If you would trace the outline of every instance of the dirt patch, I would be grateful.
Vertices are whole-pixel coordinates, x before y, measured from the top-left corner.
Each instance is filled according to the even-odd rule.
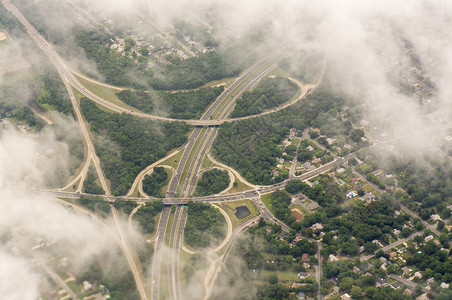
[[[5,32],[1,32],[0,30],[0,41],[6,40],[6,36]]]
[[[304,216],[298,208],[295,208],[291,210],[291,215],[295,217],[297,222],[301,221],[304,217]]]

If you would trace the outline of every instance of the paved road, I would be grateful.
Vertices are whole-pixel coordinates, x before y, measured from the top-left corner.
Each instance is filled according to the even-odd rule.
[[[157,242],[155,247],[153,260],[152,267],[152,282],[151,289],[152,287],[151,299],[155,299],[155,300],[159,299],[160,275],[162,255],[162,247],[163,245],[165,232],[168,221],[171,208],[170,206],[164,206],[163,210],[162,210],[160,219],[158,224],[157,233]]]
[[[37,253],[32,252],[33,256],[40,265],[61,288],[63,288],[72,300],[76,300],[79,299],[66,283],[53,269],[47,266],[43,259],[36,254]]]
[[[167,192],[167,197],[170,198],[174,197],[176,193],[177,187],[181,179],[182,173],[189,156],[190,152],[192,151],[196,141],[202,129],[200,128],[195,128],[191,135],[190,136],[184,152],[181,159],[180,159],[176,172],[172,178]]]
[[[401,204],[400,205],[401,209],[405,212],[409,214],[411,217],[419,219],[425,227],[431,230],[435,235],[439,236],[440,234],[441,233],[437,230],[437,226],[436,223],[432,225],[425,221],[417,214],[412,211],[405,206]],[[364,181],[366,182],[373,187],[373,188],[381,193],[386,192],[377,186],[371,182],[368,181],[367,178],[353,168],[352,169],[354,173],[354,174]],[[452,245],[452,241],[450,241],[449,244]]]
[[[184,122],[196,126],[217,126],[227,121],[225,120],[211,120],[207,117],[200,120],[190,120],[170,118],[133,111],[115,104],[98,96],[87,89],[77,80],[73,74],[72,70],[60,56],[56,52],[52,47],[39,33],[9,0],[1,0],[4,6],[15,15],[18,20],[24,25],[27,31],[30,36],[50,59],[60,73],[64,75],[70,84],[82,94],[97,103],[109,109],[118,113],[125,113],[148,119],[175,122]],[[268,63],[267,59],[271,59],[274,57],[269,57],[262,60],[242,74],[236,82],[232,85],[234,88],[238,86],[247,79],[247,76],[256,70]],[[212,113],[221,104],[221,100],[216,106],[212,107]],[[220,100],[226,98],[229,94],[222,94]],[[211,111],[207,110],[205,114],[209,114]]]
[[[322,243],[317,241],[318,249],[316,255],[318,262],[318,266],[316,266],[316,282],[317,280],[319,290],[318,291],[318,298],[319,300],[323,300],[324,298],[323,294],[321,292],[321,279],[323,275],[322,262],[323,259],[321,253],[322,247]]]
[[[257,197],[261,194],[269,193],[278,189],[284,188],[288,181],[288,180],[268,186],[258,186],[255,190],[223,195],[216,195],[200,197],[169,197],[162,199],[165,205],[173,205],[186,204],[190,201],[199,202],[219,202],[239,200],[248,199]],[[295,176],[296,179],[301,180],[308,180],[331,169],[336,164],[341,163],[354,156],[356,154],[352,153],[341,159],[340,158],[316,169],[305,173],[299,176]],[[52,194],[57,197],[78,198],[82,195],[89,196],[100,196],[87,193],[68,192],[56,190],[41,190],[42,193]],[[107,201],[113,202],[117,199],[121,199],[138,202],[146,202],[161,199],[151,197],[147,198],[143,198],[124,196],[111,196],[103,195],[102,197]]]
[[[183,206],[181,210],[181,214],[178,231],[176,238],[175,247],[175,257],[177,258],[174,262],[174,267],[175,271],[174,278],[174,286],[176,294],[176,299],[180,299],[180,286],[179,277],[180,279],[179,258],[180,247],[181,245],[183,240],[184,230],[188,215],[187,212],[187,208]]]
[[[139,292],[141,299],[147,300],[147,297],[142,280],[134,259],[125,237],[120,223],[117,214],[117,212],[113,205],[110,205],[112,214],[113,215],[119,238],[119,241],[122,247],[124,255],[128,263],[135,280],[138,292]]]
[[[388,274],[389,277],[394,279],[414,289],[417,287],[417,284],[409,280],[399,276],[392,274]],[[425,288],[422,287],[422,291],[426,293],[431,293],[431,290],[429,290]]]
[[[175,261],[179,259],[176,258],[175,251],[176,247],[175,242],[177,234],[178,226],[178,222],[180,217],[181,207],[182,206],[178,205],[175,211],[172,226],[171,224],[171,229],[169,241],[169,247],[171,250],[169,251],[168,272],[168,285],[171,299],[176,300],[178,299],[176,290],[175,281],[175,271],[174,267],[175,265]]]
[[[189,196],[193,193],[200,167],[205,153],[209,151],[218,130],[217,128],[212,128],[205,131],[204,133],[200,130],[194,131],[190,137],[189,142],[177,169],[177,174],[170,183],[169,195],[174,195],[178,189],[178,186],[182,184],[181,191],[182,195]],[[205,120],[226,118],[233,108],[236,100],[243,92],[250,90],[255,83],[256,83],[270,71],[275,67],[282,57],[276,56],[270,56],[255,64],[240,75],[236,81],[222,93],[206,111],[200,119]],[[182,173],[188,163],[189,170],[186,174]],[[197,138],[201,141],[194,150]],[[188,161],[189,156],[192,155],[192,160]],[[193,155],[191,151],[195,151]]]
[[[397,241],[381,248],[380,250],[382,250],[385,252],[391,249],[412,239],[416,236],[424,235],[422,230],[411,235],[406,238],[400,239]],[[362,261],[368,260],[369,259],[376,255],[375,254],[371,254],[369,255],[361,256],[360,259]]]

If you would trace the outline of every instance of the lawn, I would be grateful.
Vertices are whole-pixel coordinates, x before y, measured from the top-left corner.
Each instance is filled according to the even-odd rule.
[[[213,167],[217,167],[219,165],[217,165],[209,159],[210,158],[206,155],[203,160],[201,166],[201,170],[207,168]]]
[[[74,75],[79,82],[89,90],[96,95],[106,100],[119,106],[136,112],[140,112],[138,109],[128,105],[119,99],[115,94],[121,91],[117,90],[107,87],[99,85],[93,82],[89,81],[77,76],[78,75]]]
[[[344,207],[353,205],[353,203],[357,202],[359,202],[357,201],[362,202],[358,197],[355,197],[351,198],[347,198],[344,202],[339,205],[342,207]]]
[[[271,213],[274,214],[273,208],[272,207],[270,203],[270,200],[272,193],[268,193],[268,194],[261,195],[261,199],[264,204]]]
[[[176,170],[183,153],[182,149],[181,151],[172,153],[171,156],[160,164],[159,165],[159,166],[163,166],[164,165],[172,167]]]
[[[74,281],[71,281],[67,282],[67,284],[72,291],[77,294],[78,293],[82,290],[81,285],[76,283],[75,279]]]
[[[174,174],[174,173],[171,169],[165,168],[165,172],[167,173],[168,177],[168,183],[164,186],[161,188],[162,195],[163,194],[165,195],[167,191],[172,178]]]
[[[261,272],[263,278],[270,276],[272,274],[276,274],[278,277],[279,281],[283,281],[296,280],[298,279],[297,274],[296,272],[284,271],[271,271],[263,270],[262,273]]]
[[[290,209],[295,208],[300,210],[304,216],[305,216],[309,215],[308,211],[301,206],[297,204],[291,204],[289,207]]]
[[[253,188],[244,183],[237,178],[235,177],[234,185],[235,183],[236,185],[237,186],[233,186],[227,193],[231,194],[232,193],[236,193],[245,191],[250,190],[254,189]]]
[[[173,220],[175,217],[175,206],[172,206],[171,209],[170,213],[166,227],[165,233],[164,240],[165,245],[168,245],[171,233]]]
[[[227,213],[231,220],[232,224],[232,230],[234,230],[238,227],[259,214],[259,212],[256,206],[252,200],[248,199],[244,200],[241,200],[221,203],[221,208]],[[236,210],[235,209],[240,206],[246,206],[249,210],[250,211],[250,215],[242,219],[238,219],[235,215],[232,209]]]

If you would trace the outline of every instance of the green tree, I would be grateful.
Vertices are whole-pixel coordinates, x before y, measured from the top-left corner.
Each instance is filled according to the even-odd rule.
[[[354,282],[354,279],[350,277],[345,277],[340,281],[339,286],[341,290],[341,291],[345,291],[350,290]]]
[[[350,295],[353,299],[358,299],[362,297],[362,290],[359,286],[355,286],[351,288]]]

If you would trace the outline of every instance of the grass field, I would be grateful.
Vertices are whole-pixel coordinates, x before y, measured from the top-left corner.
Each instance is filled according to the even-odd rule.
[[[271,194],[273,193],[269,193],[267,194],[261,195],[261,199],[262,201],[270,212],[273,214],[274,214],[274,212],[271,204],[270,203]]]
[[[165,172],[167,173],[168,177],[168,183],[164,186],[161,188],[162,195],[163,194],[165,195],[168,189],[169,185],[171,181],[172,176],[173,178],[174,173],[171,169],[165,168]]]
[[[228,194],[241,192],[254,189],[250,186],[249,186],[241,181],[237,178],[235,176],[235,180],[234,183],[236,183],[236,186],[234,186],[227,192]]]
[[[138,110],[138,109],[128,105],[119,99],[116,95],[119,91],[111,88],[99,85],[95,83],[74,75],[79,82],[89,90],[96,95],[104,99],[121,107],[138,112],[142,112]]]
[[[215,167],[219,166],[210,160],[208,156],[206,155],[203,160],[201,166],[201,170],[206,168]]]
[[[290,209],[295,208],[301,211],[304,216],[309,215],[309,212],[301,206],[297,204],[291,204],[289,207]]]
[[[296,272],[284,271],[271,271],[263,270],[262,273],[261,272],[263,278],[270,276],[271,274],[275,274],[278,276],[278,280],[281,281],[296,280],[297,278],[297,274]]]
[[[171,233],[172,228],[172,224],[175,217],[175,210],[173,210],[174,206],[173,206],[170,212],[170,214],[168,220],[168,221],[165,232],[164,241],[165,245],[168,245]]]
[[[164,161],[160,164],[159,165],[159,166],[163,166],[164,165],[172,167],[175,169],[177,169],[177,167],[181,158],[183,154],[183,151],[179,151],[178,153],[174,154],[170,157]]]
[[[234,201],[228,202],[223,202],[221,206],[221,207],[228,215],[232,223],[232,230],[234,230],[246,222],[259,214],[258,208],[255,205],[253,201],[249,199],[245,199],[245,200]],[[234,209],[240,206],[245,206],[249,209],[250,213],[250,215],[242,219],[238,219],[230,208]],[[225,205],[229,206],[227,207],[223,206]]]

